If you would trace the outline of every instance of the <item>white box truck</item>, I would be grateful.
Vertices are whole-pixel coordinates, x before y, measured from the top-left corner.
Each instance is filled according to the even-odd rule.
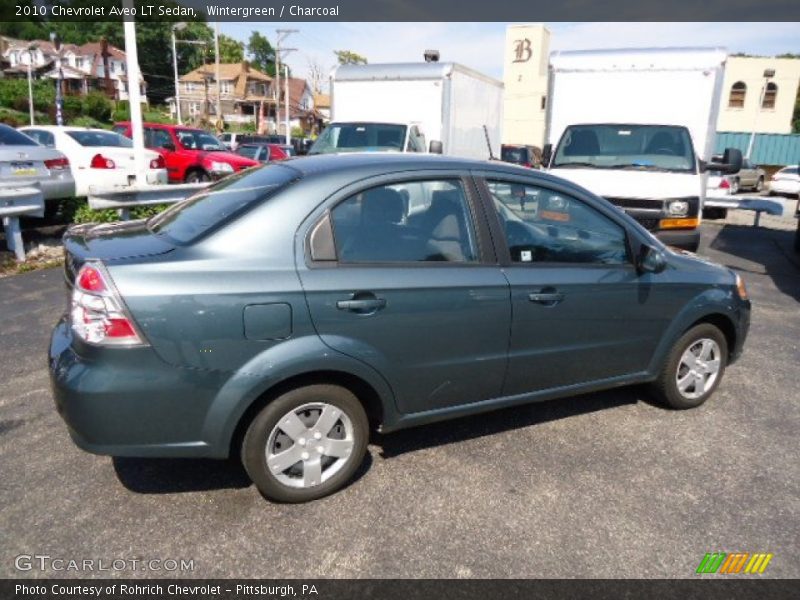
[[[467,158],[490,159],[489,144],[494,158],[500,155],[501,127],[503,114],[503,83],[455,63],[426,62],[422,63],[392,64],[340,65],[331,73],[331,122],[309,151],[310,154],[365,151],[430,152]]]
[[[738,150],[727,149],[721,163],[711,163],[727,51],[717,48],[671,48],[557,52],[551,54],[549,67],[550,91],[543,162],[551,173],[574,182],[618,205],[667,244],[696,252],[700,237],[699,229],[706,190],[707,170],[718,170],[730,173],[739,171],[742,158]]]

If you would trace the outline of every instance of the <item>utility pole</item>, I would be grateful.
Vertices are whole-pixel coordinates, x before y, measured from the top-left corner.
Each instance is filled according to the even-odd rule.
[[[287,145],[291,144],[290,135],[290,117],[289,96],[288,67],[284,65],[285,73],[285,96],[286,100],[285,123],[285,140]]]
[[[188,25],[184,22],[177,22],[171,28],[171,33],[174,77],[175,97],[177,124],[182,126],[182,120],[180,103],[179,76],[178,69],[176,32],[183,29]]]
[[[296,29],[276,29],[277,36],[275,53],[276,69],[276,82],[275,86],[276,96],[276,132],[279,132],[281,102],[280,101],[280,76],[281,52],[289,52],[297,50],[296,48],[281,48],[282,41],[289,35],[300,32]],[[287,111],[289,99],[287,91],[286,97]],[[288,81],[288,73],[287,75],[287,83]]]
[[[136,185],[147,185],[147,163],[145,155],[140,88],[140,75],[136,35],[135,23],[132,19],[123,21],[128,83],[128,94],[130,109],[132,138],[136,179]],[[123,0],[123,7],[132,13],[134,9],[133,0]]]
[[[28,83],[29,109],[30,125],[34,127],[34,106],[32,86],[32,67],[34,60],[34,52],[38,49],[38,44],[31,44],[28,48]]]
[[[215,56],[215,68],[216,90],[216,116],[215,129],[218,135],[222,133],[223,123],[221,108],[221,93],[220,70],[219,32],[219,22],[215,22],[214,36]]]

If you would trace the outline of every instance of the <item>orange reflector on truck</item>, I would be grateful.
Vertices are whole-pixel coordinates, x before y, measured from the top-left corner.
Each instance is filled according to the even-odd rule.
[[[699,227],[699,219],[695,217],[693,218],[677,218],[661,219],[659,223],[659,229],[687,229]]]

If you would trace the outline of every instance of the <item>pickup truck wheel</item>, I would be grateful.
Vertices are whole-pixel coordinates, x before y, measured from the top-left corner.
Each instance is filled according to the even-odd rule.
[[[351,479],[365,456],[369,433],[368,419],[362,405],[350,391],[336,385],[318,384],[291,390],[272,401],[256,415],[246,432],[241,449],[242,461],[246,471],[260,492],[270,500],[293,503],[304,502],[323,497],[340,489]]]
[[[185,183],[201,183],[210,181],[210,177],[205,171],[199,170],[193,170],[188,173],[185,178]]]
[[[686,409],[700,406],[714,393],[723,376],[727,362],[728,350],[726,338],[718,328],[708,323],[704,323],[689,329],[673,346],[658,378],[653,385],[656,395],[668,406],[675,409]]]

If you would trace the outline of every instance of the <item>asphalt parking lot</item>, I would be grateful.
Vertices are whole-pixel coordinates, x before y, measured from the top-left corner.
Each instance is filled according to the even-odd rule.
[[[194,460],[113,459],[85,454],[72,444],[50,398],[45,356],[49,333],[66,301],[59,269],[0,278],[0,577],[83,576],[80,572],[16,571],[14,558],[25,553],[68,559],[194,559],[194,570],[180,575],[199,577],[691,577],[706,552],[769,552],[775,554],[763,577],[800,577],[800,316],[800,258],[791,252],[792,232],[784,228],[752,228],[730,219],[725,223],[705,223],[701,253],[736,269],[745,277],[754,305],[750,336],[741,361],[729,369],[717,394],[702,408],[679,413],[652,404],[644,388],[620,389],[479,416],[373,438],[367,460],[355,482],[334,496],[306,505],[275,505],[262,499],[235,463]],[[129,571],[96,573],[105,576],[171,576],[177,573]]]

